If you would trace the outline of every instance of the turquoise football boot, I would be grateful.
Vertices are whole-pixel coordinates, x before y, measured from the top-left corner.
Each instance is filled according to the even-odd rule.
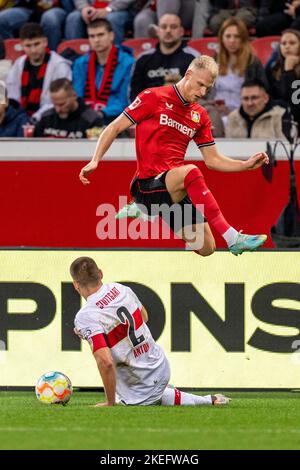
[[[263,245],[267,238],[267,235],[249,235],[243,234],[239,232],[237,237],[235,243],[229,247],[229,251],[236,256],[241,254],[245,251],[256,251],[259,247]]]

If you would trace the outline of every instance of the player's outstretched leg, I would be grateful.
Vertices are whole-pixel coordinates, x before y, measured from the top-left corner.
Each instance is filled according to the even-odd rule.
[[[240,233],[229,224],[223,215],[219,207],[217,202],[207,186],[200,170],[193,165],[185,165],[185,166],[173,169],[168,172],[166,179],[167,188],[173,199],[184,189],[196,207],[200,205],[204,206],[205,212],[205,216],[208,222],[225,240],[231,253],[235,255],[241,254],[245,251],[254,251],[262,245],[268,237],[265,235],[248,235]]]
[[[213,405],[224,405],[229,404],[231,399],[221,394],[201,396],[187,393],[179,390],[170,386],[167,386],[162,396],[161,401],[161,406],[190,406]]]

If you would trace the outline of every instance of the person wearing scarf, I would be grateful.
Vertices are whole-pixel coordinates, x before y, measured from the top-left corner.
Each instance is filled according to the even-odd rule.
[[[10,70],[7,77],[7,83],[8,97],[20,103],[25,110],[28,116],[35,120],[39,120],[44,111],[53,106],[52,104],[49,91],[50,83],[59,78],[67,78],[71,79],[71,73],[70,62],[48,48],[48,42],[40,25],[35,23],[27,23],[20,29],[20,38],[25,55],[18,58]]]
[[[79,58],[74,62],[73,69],[73,82],[74,88],[78,96],[84,98],[86,103],[99,113],[106,125],[119,115],[128,104],[128,89],[132,67],[134,62],[132,51],[128,48],[114,45],[114,34],[110,23],[105,19],[101,19],[93,22],[88,26],[88,33],[91,50],[88,54]]]

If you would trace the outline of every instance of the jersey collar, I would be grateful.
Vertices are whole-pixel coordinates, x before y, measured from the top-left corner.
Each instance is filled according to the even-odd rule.
[[[175,83],[173,86],[173,87],[178,97],[184,105],[184,106],[188,106],[190,103],[184,99],[180,92],[179,91]]]
[[[95,296],[95,298],[98,297],[98,296],[103,288],[105,287],[105,284],[103,284],[97,291],[92,294],[89,295],[86,300],[89,301],[93,300],[94,298]]]

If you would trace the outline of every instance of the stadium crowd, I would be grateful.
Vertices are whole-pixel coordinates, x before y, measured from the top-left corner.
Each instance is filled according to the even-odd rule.
[[[128,104],[145,88],[172,84],[180,80],[192,60],[201,53],[196,45],[210,39],[214,48],[208,52],[217,60],[220,73],[212,90],[200,103],[209,112],[215,137],[242,138],[281,138],[289,136],[293,123],[300,124],[300,108],[293,98],[300,75],[300,0],[281,1],[263,0],[218,0],[112,0],[108,1],[90,0],[0,0],[0,79],[6,83],[5,91],[0,98],[0,137],[23,137],[23,125],[30,124],[36,137],[82,138],[92,136],[117,117]],[[263,48],[254,48],[253,39],[278,35],[266,61],[259,55]],[[22,47],[22,53],[14,62],[5,47],[12,38],[17,38]],[[137,56],[129,38],[149,38],[147,45],[154,45]],[[85,54],[70,43],[63,47],[64,42],[79,39],[87,46]]]

